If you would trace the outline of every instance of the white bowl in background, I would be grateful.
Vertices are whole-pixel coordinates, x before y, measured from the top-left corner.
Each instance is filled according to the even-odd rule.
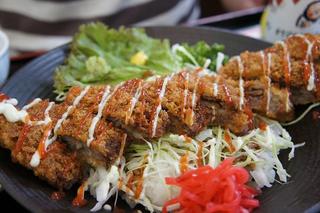
[[[3,85],[6,80],[8,76],[9,70],[9,42],[8,38],[5,33],[0,30],[0,86]]]

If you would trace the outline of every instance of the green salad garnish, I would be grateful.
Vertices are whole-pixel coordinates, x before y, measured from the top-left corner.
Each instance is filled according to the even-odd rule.
[[[205,63],[206,59],[210,59],[211,63],[208,68],[215,71],[215,60],[219,51],[223,51],[224,47],[217,44],[209,45],[204,42],[199,42],[194,45],[183,44],[181,45],[177,44],[173,46],[179,46],[178,50],[174,50],[167,39],[158,39],[152,38],[145,33],[144,29],[138,28],[129,28],[121,27],[117,29],[110,28],[101,23],[93,23],[81,26],[79,31],[74,37],[71,44],[71,50],[64,64],[58,67],[54,76],[54,85],[55,91],[58,95],[57,99],[63,99],[69,88],[76,85],[80,86],[100,84],[108,84],[113,85],[132,78],[145,78],[154,75],[165,75],[173,72],[178,71],[187,65],[201,66]],[[190,61],[190,56],[195,59]]]

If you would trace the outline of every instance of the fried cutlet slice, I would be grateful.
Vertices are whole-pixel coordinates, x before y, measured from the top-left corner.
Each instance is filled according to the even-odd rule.
[[[36,176],[46,181],[50,184],[60,189],[69,188],[75,183],[79,181],[82,177],[81,166],[77,158],[77,153],[71,150],[63,143],[59,141],[55,141],[49,146],[45,155],[41,160],[39,165],[35,167],[31,166],[30,162],[34,154],[37,150],[40,142],[43,138],[46,127],[46,125],[33,125],[19,121],[20,122],[8,122],[6,118],[2,115],[0,115],[0,145],[5,148],[11,151],[12,160],[33,171]],[[41,101],[27,110],[31,122],[34,121],[40,121],[44,120],[44,112],[50,103],[47,101]],[[53,122],[56,122],[59,116],[61,116],[66,106],[62,105],[54,105],[50,111],[50,115]]]
[[[292,102],[290,99],[290,92],[286,88],[282,88],[277,86],[271,86],[266,89],[266,84],[268,84],[264,78],[260,80],[254,80],[246,81],[244,89],[246,94],[246,98],[253,111],[259,114],[264,115],[282,122],[291,121],[294,117],[294,107]]]
[[[113,93],[103,112],[103,115],[106,119],[111,121],[125,129],[132,134],[136,135],[138,137],[142,136],[145,137],[159,137],[167,132],[167,124],[169,120],[168,113],[163,110],[159,110],[156,116],[157,107],[159,104],[158,98],[163,82],[161,78],[155,80],[152,84],[146,82],[138,79],[130,80],[114,88]],[[152,126],[154,120],[157,120],[157,126],[154,130]]]
[[[211,75],[200,69],[201,70],[185,71],[181,72],[174,75],[168,85],[168,92],[164,98],[163,108],[167,110],[173,119],[170,121],[170,129],[176,129],[180,128],[186,132],[184,133],[190,132],[194,135],[201,131],[205,127],[212,125],[219,126],[228,129],[238,134],[246,133],[250,128],[251,119],[250,109],[245,109],[245,102],[242,111],[239,107],[239,98],[235,90],[228,85],[223,81],[218,80],[217,76]],[[215,94],[213,94],[213,82],[217,82],[221,89]],[[209,93],[205,91],[210,89]],[[177,132],[181,134],[181,131]],[[178,123],[174,121],[179,121]]]
[[[98,116],[102,112],[98,112],[100,107],[102,109],[104,104],[106,104],[107,99],[111,92],[109,86],[94,86],[96,87],[91,87],[78,104],[71,112],[58,130],[57,133],[62,140],[67,142],[75,151],[76,149],[80,160],[94,167],[101,166],[107,167],[114,163],[117,158],[122,155],[126,140],[126,133],[122,130],[116,127],[110,122]],[[83,90],[79,87],[73,87],[69,91],[65,101],[66,104],[70,105],[81,92]]]
[[[243,67],[242,77],[245,82],[256,81],[264,82],[264,90],[268,90],[271,86],[276,93],[283,93],[285,97],[288,94],[293,105],[306,104],[318,101],[320,100],[320,82],[319,78],[320,74],[320,35],[304,34],[306,35],[297,35],[289,36],[285,41],[276,43],[271,47],[259,52],[249,52],[247,51],[240,54],[240,57],[234,57],[225,65],[219,70],[219,74],[224,78],[232,79],[238,81],[240,77],[241,70],[239,64],[239,60]],[[263,85],[259,85],[261,91]],[[270,79],[270,84],[267,83]],[[250,97],[250,90],[248,90]]]
[[[235,100],[240,99],[233,94],[234,99],[229,100],[230,92],[224,90],[217,96],[206,97],[203,91],[202,80],[208,76],[199,74],[200,71],[183,71],[171,75],[146,81],[136,79],[127,81],[115,88],[111,97],[104,110],[104,118],[109,120],[127,130],[128,132],[141,135],[150,138],[159,137],[167,133],[187,134],[191,136],[196,134],[209,125],[219,125],[225,128],[228,128],[235,133],[239,134],[244,133],[250,129],[249,125],[252,118],[247,113],[250,109],[241,111]],[[207,87],[212,86],[212,81]]]

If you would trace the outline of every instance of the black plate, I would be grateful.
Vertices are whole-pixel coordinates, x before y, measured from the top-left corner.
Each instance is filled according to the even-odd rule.
[[[313,121],[310,113],[302,121],[288,129],[295,143],[307,142],[305,146],[297,150],[295,158],[288,162],[286,161],[288,152],[283,152],[280,156],[284,165],[291,177],[288,183],[283,185],[275,183],[273,187],[269,189],[264,189],[262,194],[259,198],[261,202],[261,206],[256,212],[302,212],[310,208],[316,204],[320,198],[320,161],[320,130],[320,122]],[[71,202],[76,190],[68,193],[65,199],[58,201],[51,201],[50,196],[54,189],[43,182],[34,177],[31,172],[11,162],[9,152],[0,148],[0,182],[8,193],[24,206],[28,209],[34,212],[54,212],[58,211],[69,212],[87,212],[95,204],[92,198],[89,205],[83,208],[76,208],[72,207]],[[54,69],[63,62],[68,52],[68,46],[63,46],[53,50],[41,57],[37,58],[17,72],[5,85],[1,90],[10,96],[15,97],[19,100],[22,106],[32,99],[37,97],[46,98],[53,98],[52,87],[53,83],[52,76]],[[175,27],[151,27],[146,29],[150,36],[161,38],[169,38],[172,43],[179,42],[186,42],[193,43],[200,40],[203,40],[209,43],[217,42],[225,45],[225,52],[231,56],[246,50],[258,50],[270,46],[270,44],[262,41],[249,38],[214,29]],[[121,200],[118,205],[130,211],[129,207]]]

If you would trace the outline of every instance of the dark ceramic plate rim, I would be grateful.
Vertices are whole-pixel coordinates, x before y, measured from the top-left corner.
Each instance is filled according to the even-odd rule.
[[[55,52],[58,52],[62,50],[65,51],[69,51],[69,44],[65,44],[65,45],[60,46],[51,50],[45,54],[41,56],[36,58],[28,63],[11,76],[5,84],[0,88],[1,90],[6,87],[9,81],[15,78],[19,75],[25,70],[27,70],[33,66],[35,64],[40,63],[48,57],[55,54]],[[249,39],[253,41],[264,43],[266,45],[271,45],[271,44],[264,41],[252,38],[247,37],[242,35],[236,34],[230,31],[217,28],[201,27],[165,27],[159,26],[161,27],[148,27],[144,28],[148,31],[148,30],[157,29],[166,29],[170,28],[176,30],[184,29],[188,28],[195,29],[200,31],[204,30],[205,31],[210,31],[213,33],[217,32],[221,32],[227,34],[231,36],[240,38],[245,39]],[[19,196],[19,190],[15,188],[10,186],[10,184],[6,184],[4,180],[1,177],[1,183],[6,192],[18,202],[27,209],[34,212],[39,212],[39,208],[38,210],[35,205],[32,204],[32,202],[27,202],[28,200],[21,196]],[[318,203],[305,211],[307,212],[316,212],[320,211],[320,203]]]

